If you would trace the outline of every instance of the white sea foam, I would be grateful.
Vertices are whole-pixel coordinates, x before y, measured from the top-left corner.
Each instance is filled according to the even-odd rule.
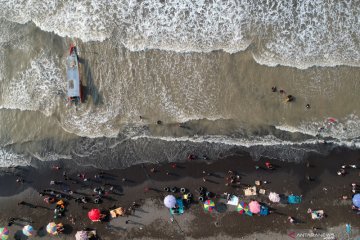
[[[30,159],[26,157],[23,155],[12,152],[12,151],[1,148],[0,149],[0,167],[20,166],[26,166],[30,164]]]
[[[342,119],[336,119],[336,122],[329,121],[329,118],[324,119],[324,121],[318,122],[320,121],[304,122],[298,126],[280,125],[275,127],[280,130],[294,133],[295,132],[301,133],[309,135],[315,136],[319,135],[323,137],[330,137],[335,139],[342,140],[353,139],[360,138],[360,118],[356,115],[352,114]]]
[[[249,148],[259,146],[269,147],[278,146],[295,146],[310,145],[321,144],[324,142],[321,140],[312,139],[298,142],[282,140],[271,135],[268,135],[263,137],[241,138],[233,138],[226,136],[218,136],[214,135],[210,136],[194,136],[176,137],[172,137],[152,136],[143,134],[145,135],[136,136],[131,139],[135,139],[134,140],[142,138],[156,139],[165,141],[174,142],[187,142],[201,143],[205,142],[219,144],[238,146]],[[331,140],[327,142],[330,143],[341,146],[360,148],[360,141],[351,140],[345,141]]]
[[[185,52],[191,51],[206,52],[220,49],[232,53],[244,50],[250,45],[255,45],[252,49],[254,57],[258,63],[274,66],[279,64],[301,68],[305,68],[315,65],[333,66],[338,65],[360,66],[360,51],[358,43],[360,34],[359,21],[360,4],[355,0],[339,1],[313,0],[291,1],[284,0],[270,1],[231,0],[225,1],[186,0],[182,1],[174,0],[163,1],[157,0],[132,1],[127,0],[117,1],[113,0],[107,1],[92,0],[88,1],[57,1],[45,2],[41,0],[26,1],[16,0],[11,1],[0,0],[1,8],[0,15],[8,20],[21,23],[32,21],[43,30],[56,33],[61,36],[67,36],[80,38],[84,41],[102,41],[113,36],[118,41],[131,50],[158,49]]]
[[[46,115],[51,115],[56,106],[58,94],[63,91],[64,83],[61,70],[56,66],[55,62],[43,53],[40,53],[39,56],[32,60],[29,67],[23,72],[14,77],[11,81],[4,82],[2,87],[7,90],[5,90],[2,96],[2,104],[0,108],[40,111]]]

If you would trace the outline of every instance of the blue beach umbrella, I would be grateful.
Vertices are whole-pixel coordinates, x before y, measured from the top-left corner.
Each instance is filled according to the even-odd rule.
[[[354,206],[355,206],[359,208],[360,208],[360,193],[358,193],[354,195],[352,201]]]

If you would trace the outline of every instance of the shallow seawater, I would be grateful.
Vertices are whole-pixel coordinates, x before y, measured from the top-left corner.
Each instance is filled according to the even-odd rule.
[[[284,160],[300,160],[310,151],[327,152],[321,145],[324,140],[335,146],[359,147],[360,128],[359,35],[357,20],[360,7],[355,1],[303,1],[296,3],[285,1],[262,2],[244,1],[223,3],[219,1],[172,1],[112,2],[90,1],[86,3],[65,1],[59,1],[46,5],[36,1],[30,5],[17,1],[5,2],[0,12],[0,122],[0,166],[27,164],[34,158],[46,161],[62,158],[72,158],[83,164],[96,165],[100,158],[105,159],[100,165],[106,167],[113,165],[124,166],[147,161],[173,161],[185,159],[188,154],[207,155],[216,158],[240,148],[251,152],[255,159],[261,156],[278,157]],[[84,86],[85,102],[77,106],[66,107],[66,70],[65,61],[70,43],[75,41],[79,49],[82,79]],[[294,96],[294,101],[287,104],[285,100],[288,95]],[[275,85],[278,91],[271,92]]]

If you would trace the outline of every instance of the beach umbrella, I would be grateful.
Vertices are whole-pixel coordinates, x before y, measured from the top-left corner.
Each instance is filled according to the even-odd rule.
[[[226,212],[227,208],[226,204],[224,203],[216,203],[215,206],[215,210],[220,213],[222,213]]]
[[[359,208],[360,208],[360,193],[358,193],[354,195],[352,199],[353,205]]]
[[[240,202],[237,206],[237,210],[240,214],[244,214],[247,210],[248,212],[248,205],[246,203],[242,202]]]
[[[270,192],[269,196],[269,200],[276,203],[280,202],[280,198],[279,194],[278,194],[274,192]]]
[[[206,200],[204,203],[204,209],[210,212],[213,212],[211,211],[215,208],[215,204],[214,201],[210,200]]]
[[[260,211],[261,206],[260,205],[257,201],[251,201],[249,204],[249,208],[250,212],[254,213],[255,214],[259,213]]]
[[[75,236],[75,239],[78,240],[87,240],[89,239],[88,236],[87,232],[85,231],[78,231]]]
[[[46,229],[48,233],[52,235],[56,235],[57,233],[57,226],[55,222],[51,222],[47,225]]]
[[[8,228],[4,227],[2,228],[0,228],[0,238],[1,240],[5,240],[8,239],[9,232]]]
[[[248,204],[244,202],[240,202],[237,207],[237,211],[241,214],[245,214],[244,213],[249,216],[252,216],[252,212],[250,212]]]
[[[88,213],[88,215],[89,219],[93,221],[93,222],[98,221],[100,221],[101,213],[99,209],[91,209]]]
[[[169,195],[165,197],[164,200],[164,205],[168,208],[173,208],[175,207],[177,202],[175,197],[173,195]]]
[[[32,236],[34,234],[34,230],[32,226],[28,225],[27,225],[23,227],[22,231],[24,235],[28,236]]]

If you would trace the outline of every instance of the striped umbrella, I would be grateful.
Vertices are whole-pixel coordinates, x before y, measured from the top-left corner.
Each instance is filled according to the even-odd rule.
[[[0,228],[0,238],[1,240],[5,240],[8,239],[9,232],[8,228],[4,227],[2,228]]]
[[[32,236],[34,234],[34,230],[32,226],[28,225],[27,225],[23,227],[22,231],[25,236]]]
[[[211,200],[206,200],[204,203],[204,209],[210,212],[212,212],[215,207],[215,203]]]
[[[244,202],[240,202],[237,207],[237,211],[241,214],[245,214],[244,213],[250,216],[252,216],[252,213],[250,212],[248,204]]]
[[[246,212],[246,208],[248,211],[248,205],[244,202],[240,202],[237,207],[237,210],[240,214],[244,214]]]
[[[57,226],[55,222],[51,222],[47,225],[46,229],[48,233],[52,235],[56,235],[57,233]]]

